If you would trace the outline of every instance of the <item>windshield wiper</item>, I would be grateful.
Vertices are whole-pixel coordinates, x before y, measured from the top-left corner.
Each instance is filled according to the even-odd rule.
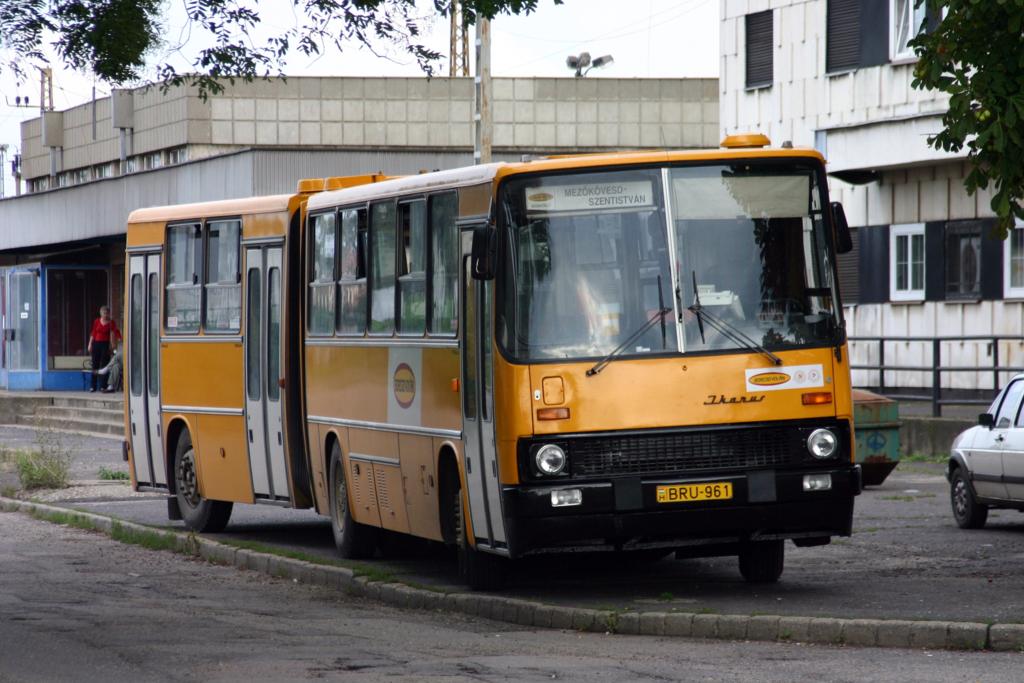
[[[654,324],[660,320],[664,326],[664,317],[673,311],[670,308],[662,307],[636,331],[617,347],[601,359],[592,367],[585,372],[586,376],[592,376],[597,374],[617,356],[633,342],[649,330]]]
[[[705,319],[709,326],[740,347],[754,350],[765,356],[775,365],[783,365],[782,359],[758,343],[737,327],[713,315],[700,304],[696,281],[695,271],[693,271],[693,277],[695,297],[694,304],[687,308],[696,316],[702,340],[705,343],[703,325]]]

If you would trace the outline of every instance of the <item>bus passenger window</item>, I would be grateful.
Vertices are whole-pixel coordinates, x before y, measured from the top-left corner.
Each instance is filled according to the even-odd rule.
[[[236,332],[240,330],[241,294],[239,262],[241,223],[235,219],[231,221],[212,221],[208,223],[208,242],[206,280],[206,292],[204,318],[206,330],[220,332]]]
[[[377,334],[391,334],[394,330],[396,258],[396,211],[394,202],[384,202],[371,205],[371,261],[370,332]]]
[[[311,218],[312,226],[312,246],[308,312],[309,328],[310,334],[323,335],[330,335],[335,327],[335,215],[331,213],[318,215]]]
[[[438,335],[454,335],[457,330],[457,309],[459,238],[456,220],[458,207],[456,194],[452,192],[430,197],[430,244],[431,255],[430,274],[431,290],[430,333]]]
[[[202,235],[200,223],[170,226],[167,235],[167,252],[166,327],[170,333],[195,332],[199,330],[201,289],[199,269],[202,263]]]
[[[426,310],[426,203],[423,199],[399,205],[399,257],[398,290],[399,304],[398,329],[401,334],[422,334],[425,330]]]
[[[367,212],[364,208],[342,210],[341,215],[341,233],[340,276],[338,282],[338,294],[340,301],[340,314],[337,332],[343,334],[362,335],[366,329],[366,318]]]
[[[143,323],[145,299],[143,293],[142,276],[134,273],[131,278],[131,293],[129,337],[130,348],[129,367],[129,388],[133,396],[141,396],[143,391],[143,346],[144,330]]]

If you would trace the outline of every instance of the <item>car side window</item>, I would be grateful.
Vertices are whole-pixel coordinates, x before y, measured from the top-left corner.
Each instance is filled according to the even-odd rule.
[[[1024,395],[1024,380],[1017,380],[1006,389],[995,420],[995,427],[1002,429],[1007,428],[1014,424],[1020,404],[1022,395]]]

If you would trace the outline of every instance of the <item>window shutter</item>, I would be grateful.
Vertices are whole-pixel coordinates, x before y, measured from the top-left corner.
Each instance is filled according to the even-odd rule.
[[[832,73],[852,69],[859,67],[860,55],[860,42],[861,0],[829,0],[827,8],[826,73]]]
[[[1004,287],[1003,250],[1009,248],[1009,240],[1003,240],[996,231],[997,220],[993,218],[981,220],[981,295],[983,300],[999,300],[1003,298]]]
[[[851,252],[837,255],[837,264],[840,296],[843,304],[855,304],[859,302],[860,292],[858,272],[859,264],[859,242],[858,229],[851,226],[850,231],[852,246]]]
[[[750,88],[771,85],[773,81],[773,12],[769,10],[754,14],[750,14],[745,17],[746,36],[746,87]]]
[[[863,67],[886,64],[889,60],[889,0],[859,0],[860,44],[860,51],[859,66]]]
[[[869,226],[857,229],[858,259],[859,303],[883,303],[888,301],[890,288],[889,277],[890,270],[889,257],[889,226]],[[847,296],[846,303],[851,303],[851,299]]]

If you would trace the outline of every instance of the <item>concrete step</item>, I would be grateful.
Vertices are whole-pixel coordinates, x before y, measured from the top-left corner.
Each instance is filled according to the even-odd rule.
[[[123,395],[119,393],[106,394],[98,392],[85,397],[69,396],[55,396],[53,399],[53,406],[59,407],[80,408],[98,408],[116,410],[123,410]]]
[[[46,406],[37,408],[35,415],[39,417],[89,421],[112,423],[123,425],[124,421],[124,413],[122,408],[113,409],[109,408],[104,403],[102,407],[82,407]]]
[[[109,435],[116,435],[123,434],[124,430],[123,423],[94,422],[94,421],[36,416],[18,416],[16,423],[28,426],[59,429],[57,430]]]

